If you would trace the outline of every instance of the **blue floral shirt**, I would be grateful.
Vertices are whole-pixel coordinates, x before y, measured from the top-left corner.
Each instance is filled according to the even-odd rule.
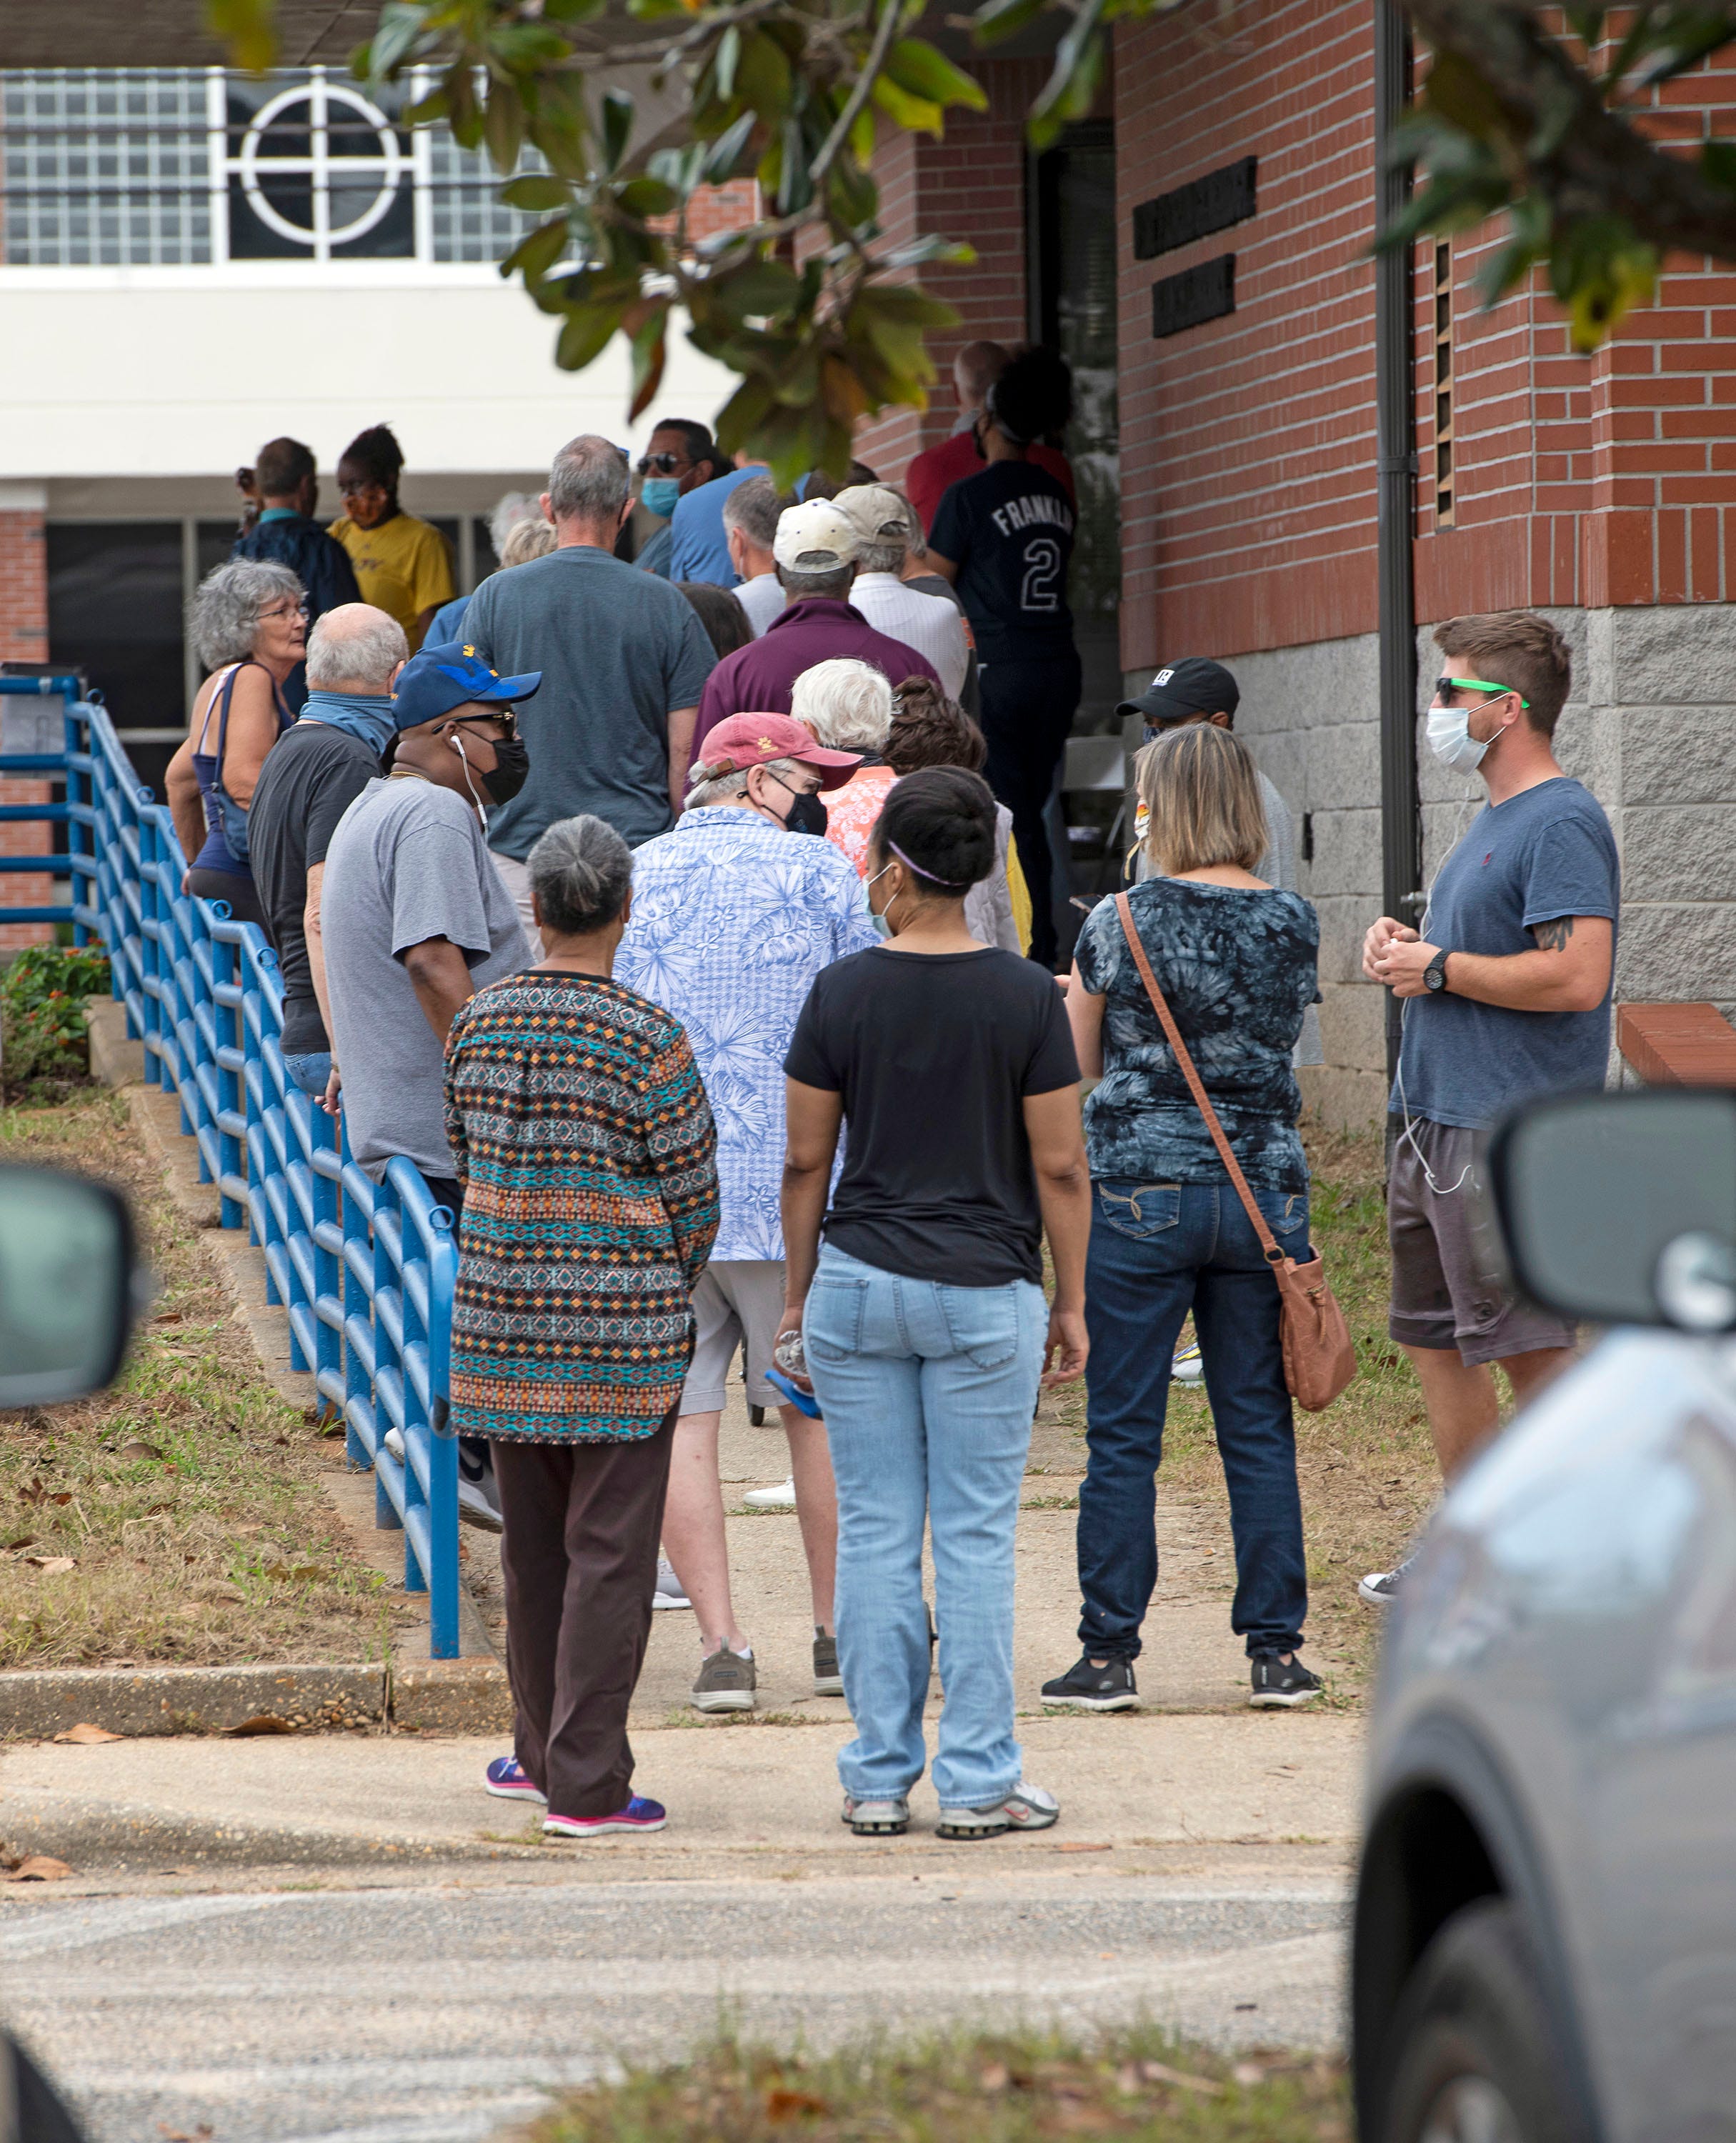
[[[673,829],[635,850],[632,912],[617,955],[613,978],[676,1016],[687,1032],[716,1124],[722,1220],[713,1260],[778,1260],[784,1256],[779,1202],[785,1148],[784,1057],[814,977],[827,965],[877,943],[858,874],[828,839],[784,832],[750,809],[728,804],[688,810]]]
[[[1318,918],[1310,903],[1293,893],[1226,887],[1155,877],[1129,889],[1135,928],[1234,1152],[1251,1185],[1292,1193],[1308,1190],[1308,1173],[1296,1127],[1301,1099],[1290,1060],[1306,1009],[1317,997]],[[1085,1104],[1087,1151],[1093,1177],[1132,1178],[1147,1183],[1224,1182],[1225,1170],[1131,958],[1113,898],[1102,901],[1086,920],[1076,951],[1079,977],[1087,992],[1105,997],[1102,1079]]]

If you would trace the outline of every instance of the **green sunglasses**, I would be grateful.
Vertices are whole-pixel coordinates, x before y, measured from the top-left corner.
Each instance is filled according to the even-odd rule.
[[[1494,693],[1507,693],[1515,689],[1483,681],[1442,676],[1436,680],[1437,694],[1464,690],[1476,690]],[[1529,701],[1521,696],[1521,710],[1529,710]]]

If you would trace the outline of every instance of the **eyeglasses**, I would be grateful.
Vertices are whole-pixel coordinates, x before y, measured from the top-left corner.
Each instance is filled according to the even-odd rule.
[[[691,466],[679,452],[663,451],[655,453],[646,452],[637,464],[637,473],[642,476],[655,473],[670,476],[685,466]]]
[[[478,715],[454,717],[454,726],[475,725],[487,723],[503,729],[507,738],[517,736],[516,712],[510,705],[502,705],[497,712]]]
[[[283,603],[262,611],[259,614],[260,621],[298,616],[305,621],[309,614],[308,603],[304,601],[295,604]]]
[[[1450,695],[1453,692],[1467,690],[1500,694],[1512,692],[1514,689],[1502,685],[1477,680],[1442,676],[1436,680],[1435,691],[1437,697]],[[1520,702],[1522,710],[1528,710],[1530,702],[1521,696]]]

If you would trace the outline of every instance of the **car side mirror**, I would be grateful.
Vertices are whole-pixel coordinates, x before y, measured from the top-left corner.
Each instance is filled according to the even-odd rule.
[[[1531,1105],[1501,1124],[1491,1143],[1488,1173],[1512,1271],[1522,1290],[1543,1306],[1576,1320],[1717,1332],[1736,1329],[1736,1091],[1662,1088],[1641,1091],[1585,1093]]]
[[[132,1322],[136,1285],[132,1226],[126,1202],[114,1189],[83,1175],[47,1167],[0,1166],[0,1408],[47,1405],[80,1398],[110,1383],[121,1369]]]

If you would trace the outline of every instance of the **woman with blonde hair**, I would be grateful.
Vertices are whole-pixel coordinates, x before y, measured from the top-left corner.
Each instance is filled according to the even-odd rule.
[[[1293,1707],[1318,1695],[1321,1685],[1298,1658],[1306,1607],[1305,1562],[1291,1408],[1281,1354],[1279,1292],[1265,1257],[1144,984],[1115,900],[1103,901],[1084,924],[1068,988],[1068,1012],[1083,1076],[1100,1079],[1085,1108],[1094,1205],[1086,1278],[1088,1471],[1080,1494],[1077,1537],[1083,1654],[1073,1669],[1043,1686],[1046,1704],[1092,1711],[1135,1707],[1134,1664],[1157,1573],[1154,1497],[1175,1338],[1191,1309],[1229,1497],[1238,1581],[1230,1616],[1250,1656],[1253,1705]],[[1309,903],[1254,875],[1269,839],[1255,767],[1230,731],[1199,724],[1158,737],[1134,761],[1144,844],[1155,874],[1126,893],[1137,937],[1261,1212],[1282,1250],[1301,1260],[1308,1241],[1308,1174],[1296,1126],[1301,1101],[1290,1059],[1306,1007],[1317,997],[1318,920]]]

